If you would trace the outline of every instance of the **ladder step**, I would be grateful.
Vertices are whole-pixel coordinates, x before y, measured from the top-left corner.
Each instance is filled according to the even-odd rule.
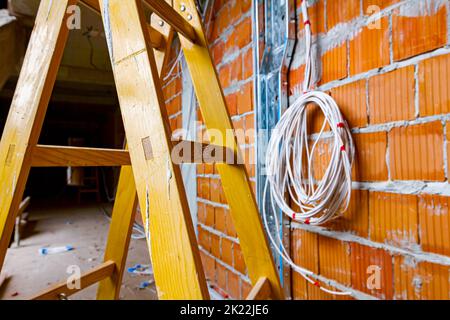
[[[74,147],[50,146],[37,145],[33,150],[32,167],[94,167],[107,166],[109,167],[130,165],[131,163],[129,153],[125,150],[102,149]]]
[[[155,29],[149,24],[148,23],[147,27],[149,34],[152,47],[157,50],[162,51],[166,49],[166,44],[164,36],[158,31]],[[86,6],[94,11],[98,14],[100,14],[100,10],[99,1],[97,0],[82,0],[80,1],[86,5]]]
[[[229,148],[217,145],[196,142],[192,141],[181,140],[173,142],[174,150],[172,158],[172,161],[176,164],[188,163],[203,164],[227,163],[231,165],[234,164],[243,164],[233,150]]]
[[[106,278],[111,276],[115,269],[115,262],[111,261],[107,261],[102,264],[101,265],[82,275],[80,281],[80,288],[69,289],[67,284],[67,280],[55,285],[40,293],[31,298],[30,300],[58,300],[66,298],[92,285],[101,281]]]
[[[130,155],[127,150],[106,149],[75,147],[59,146],[51,146],[37,145],[33,150],[32,162],[31,167],[114,167],[131,165]],[[186,164],[190,163],[195,164],[210,164],[221,163],[236,164],[240,163],[234,151],[226,147],[183,140],[173,142],[174,154],[172,161],[176,164]]]
[[[144,0],[144,3],[148,5],[153,12],[157,14],[160,18],[168,23],[179,33],[189,40],[190,42],[195,43],[197,36],[195,30],[189,22],[182,16],[178,12],[173,9],[173,7],[166,2],[161,0]],[[198,13],[190,13],[192,17],[192,15]]]

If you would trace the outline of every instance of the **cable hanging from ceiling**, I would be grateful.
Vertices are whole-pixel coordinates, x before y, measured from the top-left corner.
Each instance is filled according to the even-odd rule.
[[[311,90],[312,74],[314,63],[312,56],[312,34],[306,1],[302,1],[301,8],[304,24],[306,54],[305,59],[305,75],[303,85],[303,93],[282,116],[279,122],[273,131],[268,145],[266,157],[266,183],[264,188],[263,219],[270,240],[278,253],[292,268],[296,272],[303,276],[307,281],[328,293],[335,295],[351,295],[347,292],[337,292],[324,288],[317,280],[317,275],[295,264],[283,244],[281,237],[280,224],[276,212],[280,210],[294,221],[308,225],[317,226],[322,225],[338,217],[348,208],[351,196],[352,184],[351,170],[354,156],[354,146],[350,130],[340,111],[338,106],[331,96],[321,91]],[[319,152],[319,144],[325,141],[329,144],[329,164],[322,177],[316,177],[314,170],[314,159]],[[318,106],[323,113],[325,118],[319,133],[311,136],[308,131],[309,122],[308,115],[308,108],[311,104]],[[268,214],[271,210],[273,214],[276,236],[272,235],[268,221]]]

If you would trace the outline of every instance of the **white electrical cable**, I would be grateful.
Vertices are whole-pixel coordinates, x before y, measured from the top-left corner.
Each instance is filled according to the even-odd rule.
[[[163,78],[163,81],[167,81],[172,75],[175,70],[176,67],[180,66],[181,60],[183,56],[183,50],[180,49],[178,53],[177,57],[173,63],[170,69],[167,73]],[[179,73],[178,73],[174,75],[173,78],[175,78],[179,76]]]
[[[336,295],[351,295],[347,292],[337,292],[326,289],[310,278],[318,279],[313,273],[295,264],[283,244],[276,211],[281,210],[293,220],[302,223],[310,225],[321,225],[334,219],[347,209],[350,201],[352,186],[351,170],[354,156],[354,146],[350,130],[333,98],[327,94],[319,91],[310,91],[313,65],[312,54],[312,34],[306,1],[303,0],[301,6],[305,28],[306,55],[305,62],[305,77],[303,85],[304,94],[284,113],[274,130],[267,148],[266,161],[267,178],[264,190],[263,217],[265,226],[270,240],[281,257],[292,267],[294,271],[300,274],[308,281],[328,293]],[[319,142],[327,128],[327,123],[331,129],[330,148],[330,160],[329,165],[322,177],[315,177],[313,161],[316,155]],[[309,135],[308,126],[307,107],[312,104],[317,105],[326,116],[320,132],[313,140]],[[267,218],[267,205],[274,214],[276,237],[271,234]],[[294,211],[293,205],[299,209]]]

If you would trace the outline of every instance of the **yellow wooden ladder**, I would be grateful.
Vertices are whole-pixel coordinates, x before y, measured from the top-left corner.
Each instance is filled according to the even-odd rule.
[[[81,277],[81,290],[99,281],[98,299],[118,299],[136,207],[140,204],[158,293],[160,299],[208,299],[209,295],[179,166],[172,161],[170,152],[174,149],[160,81],[160,74],[168,54],[174,34],[178,33],[185,58],[189,68],[204,121],[208,131],[216,130],[224,137],[233,127],[226,107],[223,93],[211,57],[201,21],[194,0],[82,0],[102,15],[128,144],[127,150],[96,149],[38,145],[38,140],[68,35],[68,7],[77,4],[78,0],[42,0],[40,6],[0,145],[0,269],[3,264],[18,210],[31,167],[100,166],[122,166],[105,255],[104,263]],[[244,164],[216,163],[223,184],[223,188],[240,242],[250,278],[255,287],[249,297],[283,299],[283,293]],[[64,298],[80,290],[69,290],[64,281],[37,295],[33,299],[55,299]],[[213,148],[232,153],[235,158],[239,157],[240,151],[234,135],[232,139],[216,139],[213,145],[200,145],[201,148]],[[151,22],[147,23],[144,14],[144,5],[153,11]],[[198,143],[183,141],[175,143],[198,147]]]

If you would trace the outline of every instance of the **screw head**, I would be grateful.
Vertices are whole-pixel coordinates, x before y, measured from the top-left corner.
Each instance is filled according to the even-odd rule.
[[[187,18],[190,22],[191,21],[193,17],[192,16],[191,14],[188,14]]]
[[[180,9],[182,12],[186,11],[186,7],[183,3],[180,8]]]
[[[162,28],[164,26],[164,22],[165,21],[161,20],[160,19],[159,24]]]

